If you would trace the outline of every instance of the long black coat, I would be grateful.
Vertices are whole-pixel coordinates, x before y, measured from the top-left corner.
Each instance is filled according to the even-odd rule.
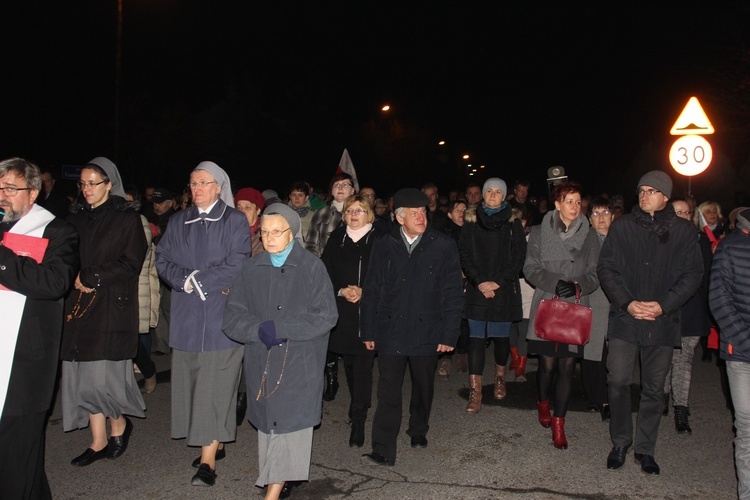
[[[376,351],[386,354],[410,356],[426,356],[435,355],[438,344],[455,346],[458,337],[462,310],[464,302],[460,261],[455,242],[448,236],[432,229],[428,226],[420,241],[410,255],[401,236],[400,226],[375,242],[362,295],[360,327],[363,341],[374,341]]]
[[[668,226],[668,233],[660,238],[653,229],[646,228],[638,223],[633,213],[622,216],[614,220],[600,253],[597,270],[600,283],[611,303],[608,337],[644,346],[681,346],[681,309],[699,287],[703,272],[703,265],[694,226],[690,222],[675,216],[673,207],[669,203],[664,210],[655,213],[655,222]],[[653,321],[636,319],[626,311],[632,300],[658,302],[664,313]]]
[[[92,210],[89,205],[68,217],[68,221],[75,226],[80,236],[81,282],[86,287],[96,289],[96,295],[82,318],[66,321],[63,336],[61,359],[67,361],[120,360],[135,358],[138,339],[138,280],[147,249],[147,243],[140,217],[137,212],[128,207],[122,198],[112,195],[109,200]],[[80,294],[75,288],[68,297],[65,308],[66,316],[72,313],[77,302],[81,311],[89,305],[93,294]]]
[[[713,255],[710,241],[703,231],[699,231],[698,240],[703,262],[704,273],[699,288],[682,309],[682,326],[681,333],[683,337],[692,336],[704,337],[709,335],[712,324],[708,301],[709,281]]]
[[[25,415],[47,411],[50,406],[58,365],[58,357],[63,321],[63,298],[72,285],[78,264],[78,235],[72,226],[59,219],[54,219],[45,228],[43,237],[49,240],[42,263],[38,264],[26,257],[19,257],[5,246],[0,246],[0,284],[11,290],[26,296],[26,300],[20,326],[3,414],[10,416]]]
[[[329,351],[341,354],[363,354],[366,350],[360,336],[359,320],[360,316],[360,303],[351,303],[342,296],[338,295],[339,290],[350,285],[362,287],[367,273],[372,248],[376,239],[384,235],[374,228],[365,236],[356,243],[346,235],[346,227],[342,226],[334,230],[327,242],[322,258],[332,282],[339,316],[337,324],[331,332],[329,343]]]
[[[468,319],[496,322],[520,321],[523,317],[519,278],[525,259],[527,245],[524,230],[520,220],[514,220],[511,215],[513,209],[508,205],[504,209],[493,215],[487,215],[481,207],[466,213],[466,221],[462,229],[459,244],[462,269],[467,278],[466,302],[465,315]],[[478,290],[478,285],[487,281],[493,281],[500,285],[493,298],[488,299]]]

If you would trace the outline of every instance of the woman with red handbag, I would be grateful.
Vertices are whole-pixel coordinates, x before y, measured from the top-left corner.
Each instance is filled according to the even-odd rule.
[[[539,326],[545,318],[536,318],[543,300],[562,298],[567,302],[578,301],[576,297],[578,291],[583,306],[588,306],[588,295],[599,287],[596,270],[600,245],[595,231],[590,229],[588,221],[581,211],[581,185],[571,181],[563,181],[552,190],[556,209],[547,213],[539,226],[533,226],[529,238],[526,258],[523,270],[526,280],[536,288],[532,302],[527,336],[528,352],[539,355],[539,366],[537,375],[538,399],[538,420],[543,427],[553,427],[553,445],[559,449],[566,449],[568,444],[564,432],[565,418],[571,394],[576,359],[583,357],[583,346],[541,339]],[[550,412],[550,395],[554,391],[554,417]],[[554,331],[544,336],[549,339],[554,338]],[[555,387],[551,386],[556,371]],[[591,314],[588,310],[588,319],[590,328]]]

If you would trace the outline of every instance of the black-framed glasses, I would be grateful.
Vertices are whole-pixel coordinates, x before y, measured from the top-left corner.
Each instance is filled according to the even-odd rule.
[[[642,189],[638,189],[637,192],[638,196],[641,196],[645,194],[649,196],[653,196],[658,193],[661,193],[661,191],[654,189],[650,189],[646,190]]]
[[[352,184],[347,182],[344,182],[340,183],[334,183],[332,186],[333,189],[344,189],[352,187]]]
[[[23,188],[19,188],[11,186],[6,186],[8,187],[0,187],[0,191],[2,191],[6,197],[15,197],[18,193],[18,191],[24,191],[34,189],[27,187]]]
[[[268,237],[269,235],[274,237],[275,238],[279,237],[285,232],[290,230],[290,228],[288,228],[283,230],[275,229],[271,230],[261,229],[260,232],[262,237]]]
[[[80,181],[76,183],[80,189],[88,188],[92,188],[107,182],[107,181],[102,181],[94,183],[96,182],[87,181],[89,182]]]

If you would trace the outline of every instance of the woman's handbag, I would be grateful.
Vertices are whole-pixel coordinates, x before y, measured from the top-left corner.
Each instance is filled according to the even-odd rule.
[[[580,305],[581,286],[576,283],[576,298],[575,303],[561,301],[558,296],[554,295],[553,299],[542,299],[537,310],[534,325],[537,337],[548,341],[582,346],[589,342],[592,323],[592,311],[590,307]]]

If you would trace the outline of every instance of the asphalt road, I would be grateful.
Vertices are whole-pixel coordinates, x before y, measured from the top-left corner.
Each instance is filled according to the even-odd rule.
[[[692,436],[676,435],[672,414],[662,420],[656,458],[663,471],[659,477],[643,475],[630,452],[626,465],[618,471],[608,471],[604,463],[611,447],[607,424],[602,422],[599,414],[586,412],[580,387],[574,395],[566,425],[569,448],[563,451],[552,447],[551,430],[542,428],[536,421],[534,384],[536,363],[530,359],[529,383],[508,382],[508,398],[498,404],[485,405],[478,415],[464,412],[468,375],[452,372],[449,378],[437,380],[427,449],[412,449],[405,432],[408,416],[404,414],[397,463],[393,468],[368,465],[360,460],[361,453],[369,452],[371,413],[368,422],[365,448],[348,448],[348,395],[344,383],[335,401],[325,404],[322,425],[315,431],[310,481],[293,490],[292,498],[308,499],[331,498],[405,499],[460,498],[554,498],[617,499],[736,498],[736,481],[733,463],[733,431],[730,411],[726,408],[715,363],[702,363],[698,358],[694,364],[691,409]],[[127,452],[118,460],[102,460],[82,469],[71,466],[69,461],[88,447],[90,436],[88,429],[63,433],[59,396],[47,430],[46,469],[55,499],[89,498],[166,499],[177,498],[260,498],[263,492],[254,486],[257,473],[256,431],[246,422],[238,428],[237,442],[227,445],[227,458],[217,463],[217,484],[211,488],[190,486],[191,462],[200,452],[170,437],[170,412],[169,355],[155,358],[160,369],[158,390],[146,396],[147,419],[133,419],[135,427]],[[485,384],[490,384],[491,354],[488,349]],[[405,408],[407,412],[410,386],[408,375],[404,384]]]

